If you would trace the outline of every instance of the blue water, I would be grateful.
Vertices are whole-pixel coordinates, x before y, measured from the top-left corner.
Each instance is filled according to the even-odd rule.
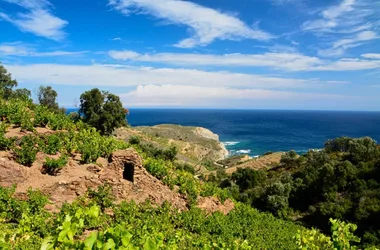
[[[169,109],[165,110],[161,109],[131,109],[128,118],[128,122],[133,126],[147,125],[148,126],[166,123],[204,127],[209,129],[220,136],[220,140],[226,144],[227,148],[232,154],[241,153],[247,153],[252,156],[260,155],[270,151],[282,151],[295,150],[300,153],[305,152],[310,149],[322,148],[326,140],[342,136],[356,137],[369,136],[380,143],[380,112],[353,112],[331,111],[285,111],[263,110],[187,110]]]
[[[300,153],[305,152],[310,149],[322,148],[326,140],[342,136],[356,137],[369,136],[380,143],[380,112],[353,112],[331,111],[295,111],[249,110],[178,110],[174,109],[170,110],[150,109],[132,109],[128,118],[129,123],[133,126],[152,125],[167,123],[184,125],[199,126],[207,128],[220,136],[220,140],[226,144],[227,148],[232,154],[239,153],[247,153],[252,156],[260,155],[270,151],[282,151],[295,150]]]

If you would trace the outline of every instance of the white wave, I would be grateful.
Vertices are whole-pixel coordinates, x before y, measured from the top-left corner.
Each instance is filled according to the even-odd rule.
[[[241,142],[233,141],[226,141],[228,142],[224,142],[222,143],[226,146],[233,146],[238,144]]]
[[[252,151],[248,149],[246,150],[238,150],[237,149],[236,154],[250,154],[251,152]]]

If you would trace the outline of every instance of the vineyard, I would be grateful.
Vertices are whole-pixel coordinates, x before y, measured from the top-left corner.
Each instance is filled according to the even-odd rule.
[[[218,212],[208,215],[200,209],[193,207],[186,211],[180,212],[174,209],[167,202],[160,206],[154,206],[148,202],[138,205],[134,202],[115,204],[109,192],[109,187],[99,187],[98,190],[90,190],[86,196],[81,197],[71,204],[65,203],[59,212],[52,214],[43,208],[48,202],[48,198],[38,191],[29,190],[25,201],[14,197],[14,188],[0,188],[0,245],[1,249],[144,249],[148,250],[157,249],[343,249],[355,249],[350,247],[349,242],[360,240],[351,233],[353,225],[333,221],[333,241],[328,237],[321,234],[314,230],[307,230],[295,224],[278,219],[269,214],[259,212],[251,207],[241,204],[236,204],[236,208],[227,215]]]

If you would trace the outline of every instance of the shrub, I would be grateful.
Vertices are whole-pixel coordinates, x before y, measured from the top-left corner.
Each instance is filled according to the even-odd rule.
[[[187,163],[176,163],[175,166],[177,170],[182,170],[190,173],[194,175],[195,175],[196,171],[195,171],[194,167]]]
[[[355,246],[352,246],[351,243],[359,243],[361,239],[357,237],[353,234],[357,228],[356,224],[346,223],[338,220],[330,219],[331,226],[332,238],[323,235],[318,232],[315,229],[311,230],[298,231],[298,233],[295,238],[299,249],[309,249],[314,250],[320,249],[333,250],[352,250],[359,249]],[[368,249],[376,249],[375,247],[365,248]]]
[[[159,179],[163,179],[164,177],[168,175],[168,169],[165,165],[165,161],[164,161],[160,159],[149,158],[145,161],[144,165],[148,172],[154,176]]]
[[[36,137],[29,135],[22,137],[19,147],[15,147],[14,151],[16,155],[16,161],[21,164],[27,166],[31,166],[34,162],[36,159],[36,155],[38,151],[35,145],[36,145]]]
[[[11,145],[14,143],[14,139],[10,139],[5,137],[5,134],[8,127],[8,125],[3,122],[0,122],[0,150],[6,150],[10,149]]]
[[[88,191],[88,196],[101,208],[101,211],[103,211],[107,208],[111,207],[113,204],[114,198],[112,194],[111,195],[112,187],[108,185],[103,185],[105,186],[99,186],[97,190],[94,190],[90,188]]]
[[[176,157],[178,150],[175,146],[170,147],[169,149],[165,149],[162,154],[163,154],[163,157],[165,160],[174,161]]]
[[[34,125],[35,126],[44,127],[49,123],[49,119],[50,121],[52,115],[50,110],[45,106],[39,105],[35,108]]]
[[[45,162],[43,165],[43,172],[48,174],[51,175],[57,175],[61,170],[67,163],[68,162],[68,158],[65,156],[61,156],[61,157],[57,159],[45,158]]]
[[[141,138],[137,136],[133,136],[129,139],[129,143],[133,145],[139,145],[141,141],[140,139]]]
[[[149,156],[151,157],[164,159],[165,160],[174,161],[176,157],[178,150],[175,146],[171,147],[167,149],[161,149],[154,146],[154,145],[150,143],[148,144],[140,144],[141,149]]]
[[[58,152],[59,152],[62,147],[61,139],[58,135],[52,134],[54,135],[49,135],[46,139],[46,144],[43,150],[45,154],[54,155]]]
[[[0,151],[5,150],[11,149],[10,148],[13,143],[13,141],[12,140],[5,137],[5,134],[0,132]]]

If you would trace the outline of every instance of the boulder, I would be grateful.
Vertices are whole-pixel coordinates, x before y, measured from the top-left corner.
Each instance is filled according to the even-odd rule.
[[[6,187],[10,187],[14,184],[22,183],[23,182],[27,179],[28,175],[28,169],[25,167],[7,158],[1,157],[0,160],[0,186]]]

